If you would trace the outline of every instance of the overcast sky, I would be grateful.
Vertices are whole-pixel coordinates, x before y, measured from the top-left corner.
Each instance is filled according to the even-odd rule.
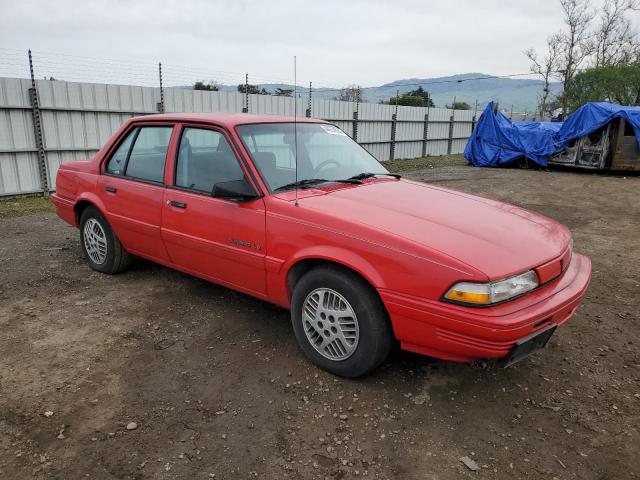
[[[249,72],[252,83],[292,79],[292,56],[298,55],[298,81],[333,87],[353,83],[369,86],[404,78],[431,77],[470,72],[503,75],[527,72],[530,64],[521,52],[528,47],[544,49],[545,37],[562,27],[560,8],[556,0],[405,0],[383,1],[346,0],[303,1],[188,0],[172,1],[150,0],[33,1],[25,0],[0,0],[0,76],[24,71],[24,50],[33,49],[36,62],[36,74],[71,80],[91,80],[152,81],[156,62],[163,61],[168,82],[187,84],[196,77],[237,84],[243,72]]]

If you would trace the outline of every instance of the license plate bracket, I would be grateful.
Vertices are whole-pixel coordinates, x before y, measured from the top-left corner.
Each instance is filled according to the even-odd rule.
[[[520,340],[515,344],[508,355],[502,359],[499,362],[502,367],[506,368],[526,358],[534,352],[545,347],[551,337],[557,328],[557,324],[552,324],[542,330],[535,333],[530,336]]]

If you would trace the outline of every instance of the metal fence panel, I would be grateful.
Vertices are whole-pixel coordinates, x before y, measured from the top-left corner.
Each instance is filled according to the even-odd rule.
[[[345,132],[345,133],[351,137],[353,137],[353,122],[351,121],[334,121],[333,123],[339,128]]]
[[[32,116],[30,110],[25,109],[19,110],[0,109],[0,151],[16,151],[35,148],[35,143]]]
[[[391,129],[392,127],[391,122],[363,122],[358,124],[358,136],[357,138],[358,142],[366,144],[380,142],[390,143],[391,135]]]
[[[37,80],[37,86],[41,119],[51,189],[55,189],[55,175],[60,164],[65,161],[91,158],[124,121],[132,116],[157,113],[160,100],[160,88],[150,87]],[[331,121],[353,138],[357,133],[356,140],[380,161],[396,158],[412,158],[422,156],[423,149],[428,156],[462,152],[471,131],[474,112],[434,108],[412,107],[311,99],[311,116]],[[33,123],[33,116],[29,92],[32,83],[28,79],[0,78],[0,196],[42,191]],[[198,91],[182,88],[165,88],[164,93],[164,111],[169,112],[242,112],[247,102],[245,95],[237,92]],[[309,106],[309,97],[292,98],[268,95],[248,95],[248,109],[249,113],[285,115],[304,117]],[[426,114],[429,120],[426,144],[424,140]],[[392,144],[392,132],[395,124],[395,137]]]
[[[390,143],[388,144],[363,144],[362,146],[377,159],[380,161],[386,161],[390,159]]]
[[[37,157],[35,152],[20,152],[18,153],[0,153],[0,194],[9,195],[27,193],[32,193],[42,191],[39,178],[38,162]]]
[[[426,154],[435,156],[442,155],[446,155],[448,150],[448,140],[441,140],[437,141],[431,141],[427,143],[427,150]],[[459,153],[458,151],[453,153]]]

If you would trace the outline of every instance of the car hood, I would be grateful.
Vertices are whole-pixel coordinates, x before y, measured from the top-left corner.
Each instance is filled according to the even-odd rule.
[[[484,273],[490,280],[498,279],[525,271],[558,257],[566,250],[571,238],[569,230],[558,222],[539,214],[509,204],[440,187],[406,180],[384,180],[373,181],[359,186],[334,189],[326,194],[307,196],[303,201],[304,207],[329,216],[338,217],[345,221],[355,222],[386,233],[391,237],[402,237],[415,245],[417,254],[430,250],[436,250]]]

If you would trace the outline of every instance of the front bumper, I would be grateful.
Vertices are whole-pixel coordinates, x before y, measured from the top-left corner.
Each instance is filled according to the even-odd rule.
[[[563,275],[540,288],[512,301],[486,308],[465,307],[401,294],[384,289],[378,290],[390,316],[395,336],[400,341],[402,349],[447,360],[465,362],[486,358],[502,358],[509,354],[515,343],[553,324],[561,326],[573,316],[587,290],[591,276],[591,262],[589,258],[574,253],[570,264]]]

